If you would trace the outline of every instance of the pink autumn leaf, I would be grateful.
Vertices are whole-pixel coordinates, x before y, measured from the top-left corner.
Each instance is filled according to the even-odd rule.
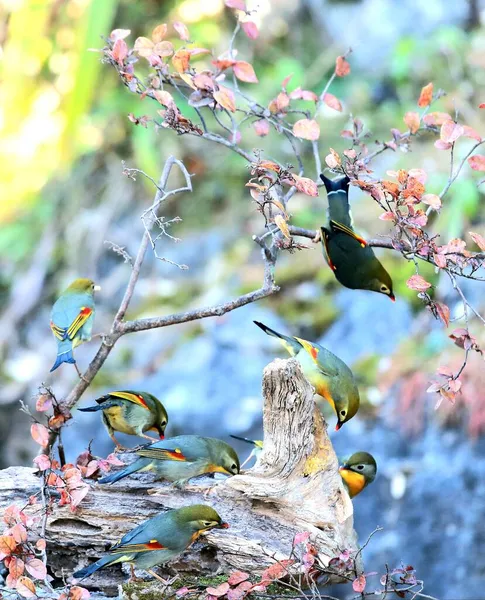
[[[423,292],[430,288],[432,284],[428,282],[421,276],[416,274],[409,278],[406,282],[407,287],[411,289],[419,292]]]
[[[224,2],[227,7],[243,11],[246,11],[246,4],[245,0],[224,0]]]
[[[70,492],[71,502],[71,509],[74,510],[81,502],[90,490],[90,485],[85,484],[78,487]]]
[[[453,121],[447,120],[449,121],[445,121],[441,127],[440,134],[440,139],[445,143],[454,143],[457,139],[463,135],[464,131],[463,126],[458,124]]]
[[[43,425],[39,423],[33,423],[31,426],[31,435],[35,442],[45,448],[48,444],[49,436],[49,432],[47,428]]]
[[[177,590],[176,590],[175,594],[177,598],[181,598],[187,595],[190,591],[188,587],[184,586],[185,587],[180,588]]]
[[[90,593],[87,589],[80,586],[72,586],[69,593],[69,600],[88,600],[90,597]]]
[[[16,588],[18,594],[25,598],[36,598],[36,593],[35,586],[31,579],[25,576],[19,578]]]
[[[447,150],[451,149],[452,145],[451,143],[440,140],[442,139],[435,141],[434,144],[435,147],[440,150]]]
[[[107,456],[106,460],[110,465],[117,466],[122,466],[126,465],[113,453],[111,453]]]
[[[21,558],[13,556],[15,557],[11,557],[10,561],[8,565],[9,573],[12,578],[16,580],[24,574],[25,564]]]
[[[439,196],[435,194],[426,194],[421,197],[421,202],[428,205],[437,211],[441,208],[441,200]]]
[[[127,37],[131,32],[131,30],[125,29],[114,29],[110,34],[110,39],[115,41],[119,39],[123,39]]]
[[[113,46],[112,53],[113,58],[118,64],[123,65],[123,61],[128,55],[128,47],[126,43],[123,39],[117,39]]]
[[[301,532],[296,534],[294,538],[293,545],[295,546],[308,540],[310,536],[310,532]]]
[[[51,461],[49,457],[45,454],[41,454],[41,455],[36,456],[33,461],[39,470],[40,471],[44,471],[50,468],[51,466]]]
[[[244,581],[239,585],[235,588],[231,589],[227,592],[227,600],[240,600],[246,597],[249,590],[254,589],[256,592],[256,588],[253,588],[253,584],[248,581]]]
[[[255,131],[258,136],[263,137],[269,134],[270,130],[270,125],[268,121],[264,119],[260,119],[260,120],[254,122],[253,125]]]
[[[294,184],[298,191],[310,196],[315,197],[319,195],[318,190],[317,184],[313,180],[309,178],[303,177],[297,175],[293,175],[294,179]]]
[[[257,26],[254,22],[250,21],[246,21],[240,24],[244,32],[248,38],[253,40],[257,39],[259,35],[259,31]]]
[[[213,596],[218,597],[225,595],[230,588],[230,586],[228,582],[223,582],[218,586],[214,588],[215,587],[209,587],[206,589],[207,593]]]
[[[365,575],[360,575],[359,577],[354,580],[352,586],[354,591],[358,593],[362,593],[365,589],[366,585],[366,579]]]
[[[19,523],[17,523],[9,530],[9,534],[12,536],[16,543],[20,544],[26,541],[27,541],[27,531],[23,524]]]
[[[485,171],[485,156],[481,155],[475,155],[468,158],[468,162],[470,166],[473,170],[480,171]]]
[[[188,29],[185,24],[179,21],[176,21],[172,23],[175,30],[178,34],[181,40],[185,41],[189,41],[190,39],[190,35]]]
[[[335,110],[341,112],[342,110],[342,106],[339,100],[333,95],[329,93],[325,93],[323,97],[323,101],[326,105]]]
[[[38,550],[43,551],[46,549],[46,540],[41,538],[42,539],[38,539],[35,545]]]
[[[464,131],[463,136],[477,141],[480,142],[482,141],[482,137],[480,135],[476,130],[469,126],[465,125],[463,125],[463,129]]]
[[[243,82],[254,83],[259,83],[253,67],[251,64],[245,61],[237,61],[233,66],[233,71],[237,78]]]
[[[44,412],[51,409],[53,405],[52,402],[52,396],[49,394],[42,394],[38,396],[36,403],[36,410],[40,412]]]
[[[232,572],[228,580],[229,585],[234,586],[235,586],[248,579],[249,578],[249,574],[241,571],[236,571]]]
[[[40,580],[44,580],[47,575],[46,567],[44,563],[40,559],[36,558],[27,559],[25,567],[28,573],[33,577]]]
[[[470,237],[472,238],[475,243],[480,249],[481,251],[485,251],[485,237],[477,233],[473,232],[469,232]]]
[[[295,136],[306,140],[315,141],[319,139],[320,133],[320,127],[316,120],[310,119],[301,119],[296,122],[293,126],[293,132]]]

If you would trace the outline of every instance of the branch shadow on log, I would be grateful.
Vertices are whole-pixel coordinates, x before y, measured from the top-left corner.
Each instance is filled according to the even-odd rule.
[[[318,552],[319,562],[323,565],[346,549],[356,552],[357,544],[353,523],[352,504],[342,485],[336,456],[327,433],[327,427],[314,401],[312,388],[303,375],[297,361],[276,359],[265,368],[263,379],[264,450],[256,467],[226,480],[207,491],[207,477],[180,490],[165,482],[153,483],[152,475],[136,475],[111,486],[96,484],[80,506],[73,514],[68,507],[54,506],[47,521],[46,533],[51,571],[55,577],[69,579],[72,572],[105,553],[108,548],[130,529],[161,511],[190,504],[203,503],[212,505],[231,526],[227,531],[210,532],[174,563],[159,569],[164,576],[175,572],[196,576],[229,573],[236,569],[259,575],[268,566],[289,557],[295,534],[304,531],[310,532],[310,540]],[[4,508],[13,501],[25,503],[32,491],[38,487],[38,481],[31,468],[10,468],[0,473],[0,487],[3,491],[0,506]],[[120,566],[102,570],[83,582],[84,586],[112,594],[123,579]]]

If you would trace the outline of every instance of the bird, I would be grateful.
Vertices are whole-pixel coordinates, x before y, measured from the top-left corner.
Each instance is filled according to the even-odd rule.
[[[217,472],[232,476],[238,474],[240,470],[240,462],[237,454],[231,446],[222,440],[194,435],[180,435],[139,449],[135,452],[140,458],[121,470],[98,480],[100,484],[113,483],[133,473],[152,471],[156,473],[157,478],[174,482],[176,487],[180,487],[190,479],[197,476]]]
[[[315,389],[316,393],[330,403],[337,417],[337,423],[335,429],[338,430],[357,413],[360,403],[359,392],[352,371],[341,359],[319,344],[295,337],[285,336],[275,331],[258,321],[253,322],[267,334],[279,338],[289,354],[297,359],[301,366],[304,374],[307,379]]]
[[[365,487],[374,481],[377,473],[377,465],[373,456],[369,453],[360,451],[355,453],[343,462],[339,469],[340,474],[351,499],[359,494]]]
[[[150,569],[155,566],[166,563],[181,555],[200,535],[212,529],[217,528],[225,529],[229,527],[228,523],[224,522],[217,512],[208,505],[195,504],[177,509],[168,510],[144,522],[124,535],[118,543],[111,547],[107,555],[90,565],[77,571],[72,575],[76,579],[84,579],[105,566],[120,563],[130,563],[133,577],[135,567],[145,570],[158,579],[162,579]]]
[[[324,183],[327,193],[329,222],[327,227],[321,227],[314,241],[321,240],[324,256],[338,281],[347,288],[369,290],[383,294],[395,301],[391,276],[376,257],[373,250],[362,237],[355,232],[352,225],[348,195],[350,179],[346,176],[335,180],[331,180],[321,173],[320,177]]]
[[[251,440],[251,439],[230,434],[230,437],[253,445],[251,452],[244,462],[240,465],[242,469],[251,459],[253,456],[255,459],[255,465],[257,464],[261,455],[263,448],[263,440]]]
[[[57,340],[58,348],[56,360],[50,371],[51,372],[58,368],[63,362],[73,364],[77,367],[72,350],[82,343],[91,339],[91,334],[95,313],[94,292],[101,290],[91,279],[80,278],[72,282],[56,301],[52,308],[50,318],[50,327]]]
[[[146,431],[156,431],[163,440],[168,420],[168,415],[162,403],[151,393],[127,390],[128,391],[113,391],[96,399],[96,405],[78,409],[82,412],[90,412],[103,411],[103,420],[109,435],[118,449],[123,448],[113,435],[115,431],[131,435],[136,435],[153,441],[153,438],[145,434]]]

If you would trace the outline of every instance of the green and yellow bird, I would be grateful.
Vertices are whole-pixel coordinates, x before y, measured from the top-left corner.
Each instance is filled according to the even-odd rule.
[[[364,488],[374,481],[377,473],[377,465],[373,456],[366,452],[357,452],[344,461],[344,463],[340,466],[339,471],[345,486],[349,494],[350,498],[352,498],[359,494]]]
[[[124,535],[121,540],[110,549],[108,554],[92,564],[75,572],[72,576],[78,580],[89,576],[100,569],[118,563],[129,563],[132,568],[132,576],[134,567],[142,569],[159,579],[161,578],[151,570],[155,566],[166,563],[180,556],[199,536],[212,529],[219,528],[225,529],[229,527],[214,509],[206,505],[197,504],[177,509],[169,510],[146,521]]]
[[[149,392],[129,391],[114,391],[96,399],[97,405],[78,409],[82,412],[91,412],[102,411],[104,424],[110,436],[117,448],[123,448],[113,435],[115,431],[131,435],[139,436],[153,441],[153,438],[145,434],[146,431],[156,431],[159,435],[160,439],[164,439],[164,435],[168,420],[168,415],[162,403]]]
[[[231,437],[238,440],[243,441],[253,446],[251,452],[244,462],[241,465],[241,470],[254,456],[255,460],[255,465],[257,464],[261,455],[263,448],[263,440],[251,440],[251,439],[230,434],[230,438]]]
[[[50,319],[50,327],[57,340],[58,348],[56,361],[50,371],[54,371],[63,363],[76,364],[72,350],[80,344],[91,339],[91,335],[95,313],[94,292],[100,289],[91,279],[76,279],[61,295],[52,307]]]
[[[138,472],[155,472],[157,478],[174,482],[178,487],[184,484],[190,479],[204,474],[221,473],[232,476],[238,474],[240,469],[240,463],[237,453],[230,445],[220,439],[191,435],[180,435],[139,449],[135,452],[140,458],[121,470],[100,479],[99,483],[103,484],[115,482],[131,474]]]
[[[301,366],[305,376],[314,388],[317,394],[327,400],[333,408],[338,420],[336,427],[337,431],[358,412],[360,402],[360,398],[357,386],[352,371],[342,360],[325,348],[320,345],[300,338],[284,336],[259,322],[253,322],[268,335],[279,338],[289,354],[297,359]]]
[[[322,173],[321,177],[327,191],[329,220],[328,227],[321,227],[321,235],[315,239],[321,238],[324,256],[338,281],[347,288],[368,290],[384,294],[394,301],[392,280],[389,274],[375,255],[372,249],[363,238],[357,235],[353,229],[352,225],[348,195],[350,179],[346,176],[333,181],[329,179]]]

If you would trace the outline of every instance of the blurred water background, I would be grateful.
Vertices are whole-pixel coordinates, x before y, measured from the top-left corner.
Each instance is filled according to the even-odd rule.
[[[76,276],[93,277],[103,288],[97,299],[96,332],[108,331],[124,291],[130,267],[104,243],[108,239],[135,255],[143,230],[139,215],[151,202],[153,190],[143,178],[133,181],[123,176],[121,160],[156,177],[169,153],[183,159],[193,177],[194,192],[172,198],[164,207],[165,218],[182,217],[170,232],[182,241],[161,240],[159,254],[190,267],[183,271],[148,254],[128,317],[160,315],[223,301],[259,287],[262,277],[260,255],[250,236],[261,231],[262,221],[244,186],[249,174],[243,159],[221,147],[163,130],[133,126],[126,114],[154,113],[155,109],[124,90],[114,73],[89,49],[102,48],[103,39],[114,27],[132,29],[131,41],[163,22],[183,20],[200,47],[226,50],[235,20],[221,0],[139,1],[120,0],[4,1],[0,3],[5,18],[0,33],[2,64],[0,231],[0,466],[30,465],[37,448],[29,435],[29,418],[19,411],[19,398],[29,403],[43,381],[61,398],[77,380],[75,370],[66,365],[49,375],[56,347],[48,327],[50,307],[60,291]],[[276,329],[319,341],[352,365],[365,403],[358,416],[331,437],[340,456],[364,449],[375,455],[379,466],[378,480],[355,500],[355,525],[362,543],[377,524],[385,528],[364,551],[367,572],[411,563],[426,583],[426,592],[446,600],[485,599],[485,493],[485,376],[481,357],[472,357],[463,378],[463,392],[455,404],[434,409],[435,398],[425,392],[438,364],[460,367],[462,354],[447,338],[447,332],[404,285],[415,267],[388,251],[378,253],[395,280],[396,304],[376,294],[346,290],[338,285],[316,247],[279,258],[275,279],[282,289],[276,296],[217,318],[122,337],[80,405],[112,389],[141,389],[154,393],[165,403],[171,419],[166,434],[199,433],[227,438],[230,433],[261,438],[261,370],[275,356],[283,356],[278,344],[250,323],[257,319]],[[333,70],[335,56],[352,46],[352,76],[336,80],[330,91],[344,101],[344,114],[323,110],[321,148],[343,150],[348,144],[338,135],[347,125],[348,113],[359,116],[375,138],[388,140],[390,127],[404,128],[402,114],[414,108],[421,87],[431,81],[448,92],[436,109],[453,113],[457,107],[469,125],[484,133],[484,122],[475,109],[484,99],[485,68],[484,2],[477,0],[450,2],[443,0],[260,0],[251,3],[261,34],[255,42],[240,37],[240,57],[252,63],[261,83],[249,91],[264,104],[278,93],[283,78],[293,72],[292,85],[320,92]],[[473,229],[484,234],[484,202],[470,169],[465,168],[434,227],[447,240]],[[388,169],[422,167],[429,173],[427,191],[438,193],[448,178],[448,156],[435,150],[430,138],[417,141],[411,154],[387,152],[372,166],[380,176]],[[97,414],[76,413],[63,434],[69,460],[74,460],[91,440],[93,453],[106,456],[113,448]],[[375,237],[387,230],[374,203],[354,188],[350,196],[358,230]],[[325,219],[326,199],[297,195],[290,201],[294,224],[315,228]],[[245,148],[262,148],[281,162],[295,162],[290,147],[283,137],[257,138],[250,126],[242,131]],[[435,284],[440,299],[450,305],[453,318],[463,316],[448,279],[423,266],[420,273]],[[483,284],[467,281],[462,285],[474,307],[485,310]],[[77,364],[85,368],[98,349],[95,341],[76,349]],[[303,160],[314,177],[309,144]],[[251,448],[234,443],[243,455]],[[475,333],[484,342],[483,333],[475,323]],[[183,112],[197,121],[189,106]]]

